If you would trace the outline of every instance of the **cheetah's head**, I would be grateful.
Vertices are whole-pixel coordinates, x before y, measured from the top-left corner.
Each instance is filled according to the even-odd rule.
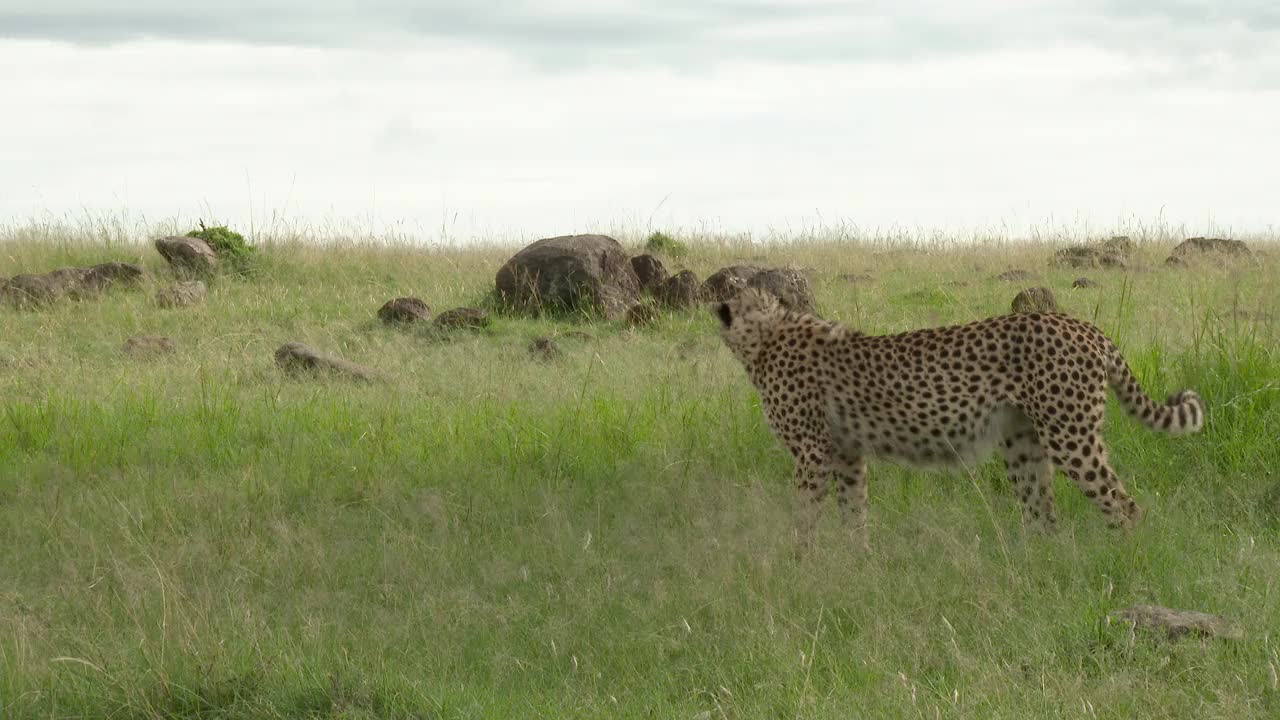
[[[721,324],[720,332],[722,339],[739,360],[748,366],[752,365],[764,341],[773,330],[777,322],[785,313],[777,298],[770,293],[754,288],[748,288],[741,291],[728,301],[716,304],[713,309]]]

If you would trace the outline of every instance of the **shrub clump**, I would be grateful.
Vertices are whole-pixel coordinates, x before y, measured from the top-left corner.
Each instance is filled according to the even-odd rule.
[[[683,242],[665,233],[659,231],[655,231],[646,239],[645,248],[649,253],[663,253],[674,257],[684,256],[688,251],[687,245]]]
[[[214,252],[220,261],[237,273],[246,274],[252,269],[256,248],[249,244],[241,234],[223,226],[206,227],[201,220],[198,230],[189,231],[188,236],[198,238],[206,242]]]

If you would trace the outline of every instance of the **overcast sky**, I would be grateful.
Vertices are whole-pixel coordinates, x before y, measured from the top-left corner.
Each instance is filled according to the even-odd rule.
[[[172,0],[0,0],[0,224],[68,214],[123,213],[150,221],[204,217],[263,227],[279,216],[300,224],[399,228],[424,238],[537,237],[591,230],[677,228],[764,233],[825,225],[973,230],[1071,224],[1107,229],[1128,221],[1184,223],[1192,230],[1263,232],[1280,224],[1280,3],[1269,0],[936,0],[931,2],[779,0],[561,0],[557,2],[361,0],[230,0],[186,5]]]

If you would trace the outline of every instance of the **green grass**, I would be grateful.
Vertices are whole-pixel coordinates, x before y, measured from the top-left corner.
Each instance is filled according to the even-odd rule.
[[[483,301],[509,248],[423,250],[393,245],[258,243],[254,276],[212,278],[208,304],[180,311],[156,308],[153,285],[34,312],[0,311],[0,718],[516,718],[1042,718],[1267,718],[1279,716],[1280,542],[1280,292],[1274,259],[1259,267],[1171,271],[1159,264],[1169,244],[1144,244],[1138,272],[1049,270],[1050,248],[1007,246],[956,248],[810,241],[788,245],[694,242],[681,263],[702,275],[734,261],[811,267],[821,313],[878,333],[1002,313],[1019,286],[993,277],[1013,265],[1037,271],[1069,312],[1095,321],[1118,340],[1153,396],[1193,386],[1210,407],[1206,432],[1185,439],[1154,435],[1113,409],[1107,432],[1115,464],[1147,515],[1132,534],[1112,533],[1074,487],[1059,477],[1060,532],[1050,538],[1022,531],[997,461],[959,473],[918,472],[876,462],[871,468],[872,552],[853,552],[828,507],[818,550],[803,563],[792,560],[788,458],[763,424],[757,398],[704,312],[671,315],[643,331],[616,324],[499,318],[488,331],[450,335],[381,327],[373,313],[387,298],[416,294],[438,311]],[[167,271],[149,245],[8,233],[0,242],[0,276],[113,259],[142,261],[162,283]],[[1137,602],[1221,612],[1245,628],[1244,640],[1169,643],[1105,620],[1107,612]],[[392,378],[383,384],[288,379],[273,366],[273,349],[295,339],[374,367]],[[119,345],[130,334],[168,334],[179,342],[177,355],[145,362],[125,359]],[[551,363],[531,360],[525,346],[536,335],[556,336],[564,357]],[[1103,282],[1101,290],[1069,290],[1081,273]]]

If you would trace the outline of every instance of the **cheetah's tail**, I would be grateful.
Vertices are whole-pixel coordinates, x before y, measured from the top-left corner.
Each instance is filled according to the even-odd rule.
[[[1188,389],[1175,393],[1163,404],[1157,404],[1141,387],[1124,359],[1117,350],[1114,350],[1108,371],[1108,382],[1127,411],[1150,428],[1176,435],[1196,433],[1203,429],[1205,414],[1202,400],[1196,392]]]

